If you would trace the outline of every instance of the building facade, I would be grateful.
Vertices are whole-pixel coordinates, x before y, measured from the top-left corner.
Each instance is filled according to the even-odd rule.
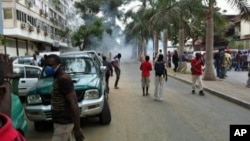
[[[17,56],[32,55],[36,51],[42,52],[47,51],[57,51],[61,47],[69,47],[69,42],[68,37],[64,35],[60,35],[60,31],[64,30],[68,26],[66,17],[68,10],[68,0],[2,0],[1,5],[2,5],[0,17],[0,29],[1,27],[1,23],[3,28],[2,33],[2,38],[4,38],[5,44],[0,45],[0,48],[4,50],[2,52],[9,54],[11,56]],[[1,28],[0,31],[1,34]]]

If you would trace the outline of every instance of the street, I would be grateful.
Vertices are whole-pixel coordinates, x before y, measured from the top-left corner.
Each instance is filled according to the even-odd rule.
[[[151,86],[149,89],[150,95],[143,98],[141,89],[139,63],[124,63],[120,65],[122,66],[121,76],[119,84],[120,89],[113,89],[115,75],[110,80],[110,86],[109,103],[112,114],[112,120],[110,125],[103,126],[98,123],[98,119],[92,119],[90,118],[82,120],[82,128],[86,137],[86,141],[229,141],[229,125],[234,124],[250,124],[250,111],[246,109],[212,95],[206,92],[206,96],[192,95],[191,92],[191,86],[176,80],[169,77],[168,81],[165,85],[165,89],[164,100],[161,102],[154,101],[153,98],[154,83],[153,70],[151,73]],[[29,130],[27,138],[30,141],[50,141],[52,134],[52,128],[48,128],[48,131],[38,132],[34,130],[33,123],[29,121]]]

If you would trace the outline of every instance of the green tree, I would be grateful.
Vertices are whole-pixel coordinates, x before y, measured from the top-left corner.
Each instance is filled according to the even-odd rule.
[[[99,20],[98,17],[94,22],[88,25],[82,25],[76,30],[78,31],[73,32],[71,40],[72,40],[72,42],[73,46],[77,46],[80,47],[80,50],[83,50],[87,48],[91,43],[91,38],[96,37],[99,39],[101,39],[104,31],[106,30],[102,27],[102,23],[100,18]]]
[[[214,34],[214,16],[213,16],[215,4],[216,4],[216,0],[205,0],[205,1],[208,6],[206,16],[206,55],[206,68],[204,74],[204,80],[216,80],[216,79],[213,66],[213,52]],[[240,10],[240,15],[242,19],[249,20],[250,18],[250,12],[246,2],[239,0],[227,0],[227,2],[232,4],[232,6],[235,6],[239,8]]]

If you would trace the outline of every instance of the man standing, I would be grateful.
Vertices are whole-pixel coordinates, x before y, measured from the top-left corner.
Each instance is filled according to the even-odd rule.
[[[178,72],[177,71],[178,66],[179,58],[177,51],[175,49],[173,56],[172,55],[172,59],[174,66],[174,72]]]
[[[164,58],[162,54],[160,54],[157,61],[156,61],[154,65],[155,73],[155,91],[154,96],[156,101],[161,101],[163,98],[164,83],[164,79],[167,80],[167,72],[165,66],[165,62],[163,61],[163,57]]]
[[[12,64],[9,59],[7,55],[1,54],[0,55],[0,140],[3,141],[26,141],[26,140],[17,130],[13,128],[10,117],[11,109],[11,87],[10,83],[12,75],[13,69]]]
[[[49,76],[54,77],[54,81],[52,86],[51,105],[52,119],[54,123],[54,135],[53,133],[52,141],[69,141],[73,140],[74,137],[76,141],[82,141],[84,140],[84,136],[81,130],[80,125],[80,111],[78,105],[76,93],[75,94],[73,83],[70,76],[66,73],[63,70],[59,56],[52,54],[47,56],[44,70],[46,75]]]
[[[109,88],[109,81],[110,75],[112,78],[113,74],[113,71],[111,63],[106,60],[106,56],[104,56],[102,57],[103,63],[103,65],[106,66],[105,78],[106,84],[106,91],[108,94],[110,89]]]
[[[145,57],[145,61],[142,62],[140,66],[141,74],[141,78],[142,76],[141,81],[142,84],[143,96],[147,95],[145,96],[148,96],[149,95],[148,91],[150,83],[150,72],[152,69],[152,65],[149,61],[150,57],[148,55]],[[146,89],[146,95],[145,92],[145,87]]]
[[[112,59],[114,59],[113,64],[115,70],[116,76],[115,84],[114,88],[117,89],[119,89],[118,84],[120,77],[121,72],[120,68],[120,64],[121,54],[119,53]]]
[[[198,80],[199,88],[199,94],[203,96],[204,96],[203,87],[202,81],[201,79],[202,71],[202,67],[204,64],[201,58],[201,54],[200,53],[196,53],[195,56],[196,57],[191,60],[191,67],[192,83],[192,94],[195,94],[195,89],[196,83]]]
[[[167,67],[171,68],[171,60],[172,56],[170,51],[168,51],[167,57],[168,57],[167,61],[168,63]]]

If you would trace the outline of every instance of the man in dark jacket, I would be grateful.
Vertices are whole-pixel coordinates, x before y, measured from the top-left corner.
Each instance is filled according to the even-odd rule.
[[[176,72],[178,67],[179,57],[177,52],[175,49],[173,56],[172,55],[172,59],[174,66],[174,72]]]
[[[113,71],[112,64],[106,60],[106,56],[104,56],[102,57],[103,65],[106,66],[105,78],[106,84],[106,91],[108,94],[110,89],[109,88],[109,81],[110,75],[112,78],[113,74]]]

